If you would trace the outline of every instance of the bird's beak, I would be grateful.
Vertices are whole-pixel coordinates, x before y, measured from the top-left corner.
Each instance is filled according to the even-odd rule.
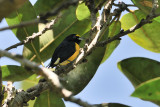
[[[86,38],[81,37],[77,38],[80,40],[84,40]]]

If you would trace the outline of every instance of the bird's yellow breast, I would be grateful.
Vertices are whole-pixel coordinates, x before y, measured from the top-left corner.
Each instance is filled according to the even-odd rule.
[[[75,52],[72,56],[68,58],[69,59],[65,61],[61,63],[59,64],[61,65],[65,65],[71,62],[78,56],[80,48],[78,44],[76,42],[75,45]]]

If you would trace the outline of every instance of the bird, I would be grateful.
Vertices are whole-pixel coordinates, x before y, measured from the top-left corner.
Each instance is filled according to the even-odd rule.
[[[49,68],[53,68],[58,65],[66,65],[74,61],[75,60],[79,53],[80,47],[79,45],[80,43],[83,39],[83,38],[79,36],[81,35],[76,34],[71,34],[65,38],[55,50],[53,54],[50,62],[48,66],[47,67]]]

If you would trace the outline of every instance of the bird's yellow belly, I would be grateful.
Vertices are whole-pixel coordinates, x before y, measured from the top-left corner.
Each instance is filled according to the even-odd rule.
[[[78,44],[76,42],[75,44],[75,48],[76,52],[70,57],[65,61],[59,64],[61,65],[65,65],[71,62],[78,56],[80,48]]]

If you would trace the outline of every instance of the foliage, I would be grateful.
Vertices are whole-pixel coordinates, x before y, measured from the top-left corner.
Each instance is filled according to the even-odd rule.
[[[90,11],[85,2],[82,2],[77,5],[70,6],[66,9],[62,10],[60,17],[50,30],[49,30],[39,37],[24,45],[22,55],[27,59],[43,65],[43,63],[49,59],[52,55],[55,49],[67,35],[71,34],[78,34],[86,38],[90,38],[90,33],[92,21],[90,20],[91,15]],[[118,67],[123,74],[129,79],[135,88],[135,90],[131,96],[137,97],[146,100],[151,101],[156,104],[160,105],[160,97],[159,93],[160,87],[156,84],[160,84],[160,70],[160,62],[151,59],[139,57],[134,57],[132,58],[125,59],[117,63]],[[98,47],[88,56],[86,58],[87,61],[80,64],[74,69],[68,73],[61,76],[65,81],[62,82],[63,86],[69,90],[76,94],[80,93],[88,84],[95,74],[98,68],[102,63],[106,61],[120,43],[121,40],[117,39],[103,47]],[[133,11],[126,14],[122,16],[121,20],[114,20],[104,31],[101,37],[98,42],[114,37],[116,34],[120,33],[121,29],[127,30],[139,23],[143,19],[148,15],[152,8],[152,0],[145,1],[141,0],[132,0],[133,4],[138,7],[138,10]],[[28,1],[20,8],[5,18],[9,26],[13,25],[18,24],[25,21],[29,21],[37,18],[38,15],[41,15],[53,9],[53,7],[57,8],[65,0],[51,0],[37,0],[34,6]],[[132,33],[127,35],[137,44],[147,50],[153,52],[160,53],[160,37],[158,32],[160,23],[160,18],[158,17],[154,19],[153,18],[152,23],[144,25],[139,29]],[[2,76],[3,81],[22,81],[22,89],[26,90],[28,88],[38,83],[39,79],[37,77],[32,71],[23,65],[19,66],[11,65],[5,65],[1,66]],[[47,90],[40,95],[33,103],[34,107],[47,106],[56,106],[65,107],[64,103],[61,97],[55,92],[51,90]],[[42,23],[37,25],[31,26],[27,26],[13,29],[12,31],[19,41],[23,41],[34,33],[39,31],[44,28],[46,24]],[[105,3],[104,0],[99,1],[95,0],[95,7],[102,8]],[[48,20],[55,19],[57,16],[46,19]],[[84,42],[80,44],[80,48],[84,47]],[[159,13],[160,8],[159,7],[155,13]],[[99,15],[95,16],[98,17]]]

